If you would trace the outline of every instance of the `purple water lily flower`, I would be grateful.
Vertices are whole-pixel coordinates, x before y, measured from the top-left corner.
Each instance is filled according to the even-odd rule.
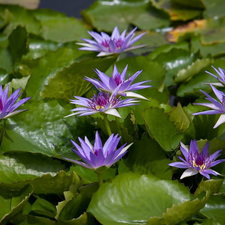
[[[133,84],[132,83],[138,76],[142,71],[138,71],[133,75],[126,80],[126,74],[128,66],[127,64],[126,66],[121,74],[119,73],[117,68],[114,64],[114,69],[112,75],[112,77],[109,77],[104,73],[96,69],[95,73],[96,72],[101,81],[87,77],[85,79],[90,82],[98,89],[112,93],[119,85],[118,94],[119,95],[124,95],[130,97],[134,97],[138,98],[147,99],[146,98],[139,94],[137,94],[131,91],[133,91],[151,87],[151,85],[141,85],[151,81],[150,80],[146,81],[144,81]]]
[[[0,119],[5,119],[10,117],[19,113],[27,110],[28,109],[24,109],[13,111],[23,104],[28,100],[30,99],[30,97],[22,99],[16,103],[15,103],[20,96],[22,94],[18,92],[20,92],[21,88],[20,88],[10,95],[9,99],[8,97],[9,85],[5,88],[4,92],[1,85],[0,88]]]
[[[203,94],[207,96],[207,98],[205,98],[211,102],[212,103],[193,103],[196,105],[200,105],[208,107],[214,110],[203,111],[203,112],[194,113],[191,115],[215,114],[222,114],[219,118],[214,127],[212,128],[215,128],[219,126],[220,125],[225,122],[225,94],[221,91],[217,90],[211,83],[210,85],[213,91],[219,100],[221,102],[219,102],[212,97],[206,93],[204,91],[200,90]]]
[[[224,69],[218,68],[219,70],[216,69],[216,68],[212,66],[212,68],[216,71],[219,76],[219,77],[207,71],[204,71],[207,73],[217,79],[220,83],[210,83],[216,86],[221,86],[221,87],[225,85],[225,71],[223,70]]]
[[[134,28],[126,37],[126,30],[124,30],[120,35],[119,28],[115,27],[112,33],[111,37],[107,34],[101,31],[101,35],[95,32],[91,31],[87,32],[96,40],[82,39],[82,40],[88,43],[78,43],[76,44],[84,46],[86,47],[81,47],[80,50],[84,50],[100,52],[97,56],[103,56],[113,54],[117,54],[122,52],[131,50],[146,46],[147,45],[140,45],[131,47],[132,43],[133,44],[141,38],[145,33],[143,33],[133,38],[134,36],[135,30],[138,28]]]
[[[79,107],[71,110],[72,112],[76,112],[66,116],[67,117],[80,114],[80,116],[84,116],[93,114],[98,113],[103,113],[113,115],[117,117],[121,117],[116,108],[124,107],[128,106],[135,105],[138,101],[135,99],[128,98],[124,100],[121,99],[121,97],[116,98],[118,88],[111,94],[113,95],[109,96],[109,93],[99,92],[98,96],[95,94],[92,99],[83,98],[85,97],[73,96],[78,99],[76,100],[71,100],[71,103],[83,106],[85,107]]]
[[[194,175],[198,173],[199,173],[204,176],[208,179],[210,179],[209,173],[215,176],[220,175],[219,173],[211,169],[210,168],[224,161],[225,161],[225,159],[215,160],[220,154],[221,150],[216,151],[216,152],[211,155],[209,155],[209,142],[207,142],[200,153],[196,140],[194,140],[190,142],[190,151],[182,142],[180,148],[180,149],[183,154],[185,158],[185,159],[178,157],[183,161],[181,162],[175,162],[168,164],[171,166],[179,168],[186,169],[182,175],[180,179]]]
[[[117,146],[120,140],[120,136],[119,138],[117,133],[117,135],[112,134],[105,143],[102,147],[102,142],[98,133],[98,131],[96,131],[94,146],[91,144],[87,137],[86,136],[84,140],[80,138],[78,138],[80,142],[81,146],[81,147],[76,143],[72,140],[71,139],[72,144],[76,147],[76,151],[74,148],[73,151],[84,161],[82,162],[68,158],[64,158],[67,160],[86,168],[95,170],[99,168],[104,166],[108,168],[109,167],[119,160],[124,155],[127,153],[127,150],[132,144],[127,145],[125,144],[118,149],[117,150]]]

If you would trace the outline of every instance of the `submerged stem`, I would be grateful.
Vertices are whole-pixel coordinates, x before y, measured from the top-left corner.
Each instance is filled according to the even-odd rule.
[[[121,129],[119,119],[118,117],[115,117],[116,121],[116,125],[117,125],[118,132],[121,138],[120,143],[122,145],[124,143]]]
[[[104,118],[106,128],[109,136],[111,136],[112,132],[111,131],[107,117],[107,115],[105,115]]]
[[[98,173],[98,180],[99,188],[103,183],[103,174],[102,173]]]
[[[2,120],[1,123],[2,127],[1,132],[1,138],[0,147],[2,144],[5,133],[5,120]]]

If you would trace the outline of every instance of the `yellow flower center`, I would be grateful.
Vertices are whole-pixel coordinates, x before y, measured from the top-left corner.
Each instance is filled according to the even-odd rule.
[[[206,168],[206,165],[205,164],[199,165],[195,163],[197,162],[193,161],[192,162],[193,167],[199,167],[201,171],[202,170]]]
[[[99,110],[100,109],[104,109],[104,106],[96,105],[96,109]]]

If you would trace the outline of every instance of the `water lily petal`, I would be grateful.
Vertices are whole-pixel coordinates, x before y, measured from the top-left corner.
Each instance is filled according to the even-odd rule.
[[[184,179],[183,178],[195,175],[199,172],[197,171],[192,168],[189,168],[185,170],[181,176],[180,179]]]

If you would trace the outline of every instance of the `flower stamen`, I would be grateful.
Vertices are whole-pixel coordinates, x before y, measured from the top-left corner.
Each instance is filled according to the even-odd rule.
[[[221,150],[216,151],[213,155],[209,155],[209,142],[206,143],[201,152],[200,151],[198,146],[196,140],[192,140],[190,144],[190,149],[188,149],[182,142],[180,149],[183,154],[185,158],[186,159],[181,159],[183,158],[179,157],[182,161],[183,162],[173,162],[168,165],[173,166],[179,168],[186,169],[183,173],[180,179],[194,175],[198,173],[199,173],[208,179],[210,179],[210,174],[216,176],[220,173],[218,173],[210,168],[220,163],[225,161],[225,159],[220,159],[215,161],[215,160],[220,154]]]

